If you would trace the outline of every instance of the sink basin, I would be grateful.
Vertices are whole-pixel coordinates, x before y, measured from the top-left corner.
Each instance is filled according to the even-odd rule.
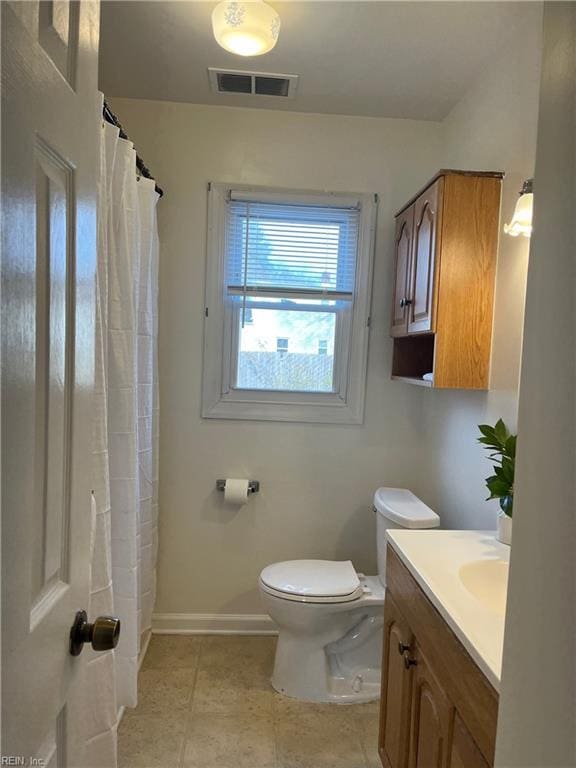
[[[469,562],[461,566],[458,572],[461,582],[471,595],[491,611],[501,616],[505,615],[508,574],[509,565],[507,561],[498,559],[483,559]]]
[[[500,688],[510,548],[497,540],[494,532],[460,530],[413,530],[393,529],[386,532],[391,546],[434,606],[483,672],[496,691]]]

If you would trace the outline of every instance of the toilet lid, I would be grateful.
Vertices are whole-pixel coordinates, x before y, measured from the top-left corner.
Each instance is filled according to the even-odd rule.
[[[293,560],[273,564],[264,568],[260,576],[262,583],[278,592],[305,597],[343,597],[355,594],[360,586],[360,582],[351,561],[301,560]]]

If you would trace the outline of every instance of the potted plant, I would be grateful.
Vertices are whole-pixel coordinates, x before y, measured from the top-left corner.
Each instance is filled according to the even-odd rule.
[[[509,545],[511,543],[515,464],[516,446],[517,436],[510,433],[501,418],[492,426],[485,424],[478,426],[482,436],[477,439],[490,454],[489,458],[494,462],[494,474],[486,479],[486,485],[490,494],[487,500],[494,499],[499,499],[500,511],[498,518],[498,539],[502,542]]]

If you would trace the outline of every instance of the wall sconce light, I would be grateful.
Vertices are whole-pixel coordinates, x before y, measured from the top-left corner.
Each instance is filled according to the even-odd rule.
[[[519,196],[511,222],[504,225],[504,232],[514,237],[521,235],[528,238],[531,236],[532,228],[533,196],[533,178],[525,181]]]
[[[243,56],[257,56],[269,52],[276,44],[279,35],[280,25],[280,17],[274,9],[262,0],[244,0],[240,2],[235,0],[223,0],[214,9],[212,15],[212,25],[214,37],[220,46],[231,53]]]

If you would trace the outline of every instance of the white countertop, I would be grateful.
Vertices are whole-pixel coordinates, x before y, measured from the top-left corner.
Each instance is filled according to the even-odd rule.
[[[434,530],[391,530],[387,532],[390,544],[428,597],[498,692],[500,683],[505,615],[507,576],[510,548],[497,541],[494,532]]]

